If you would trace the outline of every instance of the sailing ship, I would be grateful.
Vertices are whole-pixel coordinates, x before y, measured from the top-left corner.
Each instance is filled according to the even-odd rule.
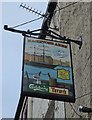
[[[52,65],[47,63],[35,62],[31,61],[28,63],[27,61],[26,64],[29,65],[39,67],[49,68],[53,69],[58,65]]]
[[[46,46],[44,44],[44,42],[42,48],[38,47],[40,48],[36,47],[36,45],[34,45],[34,49],[34,50],[33,54],[28,55],[30,56],[29,60],[25,60],[25,63],[28,65],[39,67],[41,67],[53,69],[57,66],[59,66],[57,64],[53,64],[53,59],[50,55],[46,55],[46,52],[49,52],[48,49],[45,49]],[[32,49],[33,47],[29,47]]]

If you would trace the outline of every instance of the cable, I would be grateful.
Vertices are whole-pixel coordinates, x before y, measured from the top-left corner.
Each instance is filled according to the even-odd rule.
[[[81,98],[90,94],[92,94],[92,92],[88,92],[90,93],[87,93],[83,95],[76,98],[77,99]],[[72,105],[72,104],[69,103],[74,112],[80,117],[82,117],[82,116],[78,114]],[[75,104],[76,104],[76,103],[75,102]],[[78,104],[77,103],[77,105],[78,105]]]
[[[66,8],[71,6],[79,2],[75,2],[73,3],[72,3],[61,8],[59,8],[59,10],[54,11],[56,12]]]
[[[60,8],[58,4],[57,5],[57,6],[60,11]]]
[[[44,17],[44,16],[37,18],[33,20],[20,24],[13,27],[11,28],[14,28],[19,27],[24,25],[35,21],[40,19]],[[65,6],[61,8],[58,8],[60,9],[53,12],[56,12],[66,8],[71,6],[75,4],[80,2],[82,0],[77,1],[79,2],[75,2]],[[59,7],[59,6],[58,5],[58,7]]]
[[[30,21],[25,22],[21,24],[17,25],[13,27],[10,28],[16,28],[24,25],[35,21],[40,19],[44,17],[40,17],[35,19],[34,19]]]
[[[77,1],[79,2],[74,2],[61,8],[58,6],[59,8],[59,10],[55,10],[54,12],[56,12],[66,8],[71,6],[80,2],[82,0]]]
[[[53,11],[56,12],[66,8],[71,6],[80,2],[82,0],[77,1],[79,2],[75,2],[65,6],[61,8],[57,5],[59,9],[60,10]],[[92,92],[88,92],[90,93],[87,93],[83,95],[76,98],[77,99],[84,97],[90,94],[92,94]]]
[[[45,16],[41,16],[41,17],[34,19],[30,21],[28,21],[24,23],[17,25],[13,27],[10,28],[16,28],[24,25],[35,21],[40,19],[44,17]],[[59,11],[68,7],[77,3],[79,2],[75,2],[73,3],[68,5],[61,8],[58,8],[60,9],[53,12],[55,12]]]
[[[11,28],[14,28],[19,27],[24,25],[35,21],[40,19],[44,17],[43,15],[42,17],[29,21],[15,26]],[[68,5],[61,8],[58,8],[60,9],[55,11],[55,12],[59,11],[68,7],[77,3],[79,2],[75,2],[73,3]]]
[[[65,6],[61,8],[60,8],[58,4],[57,6],[58,8],[59,9],[54,11],[54,16],[58,10],[59,12],[64,9],[69,7],[80,2],[82,0],[77,1],[79,2],[75,2]],[[54,29],[56,30],[56,26],[54,26],[55,28]],[[54,23],[54,20],[53,21]],[[49,28],[50,28],[50,27],[49,26]]]
[[[74,112],[75,114],[76,112],[76,116],[77,115],[82,118],[82,116],[78,114],[77,112],[72,105],[72,104],[69,103],[69,104]]]
[[[75,98],[78,99],[84,97],[90,94],[92,94],[92,92],[88,92],[90,93],[87,93],[81,96]]]

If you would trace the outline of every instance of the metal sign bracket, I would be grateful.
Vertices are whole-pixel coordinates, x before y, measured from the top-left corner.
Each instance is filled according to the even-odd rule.
[[[62,36],[58,34],[53,31],[49,30],[45,31],[45,33],[41,33],[42,29],[39,29],[31,31],[30,30],[24,31],[15,29],[11,27],[8,27],[8,25],[4,25],[4,29],[9,31],[22,34],[24,36],[31,37],[35,37],[37,38],[38,36],[38,39],[40,35],[44,35],[43,34],[52,38],[53,39],[51,40],[56,39],[60,40],[60,42],[66,42],[67,43],[72,42],[78,45],[79,45],[79,49],[81,49],[83,41],[82,43],[82,36],[80,36],[80,40],[75,40],[68,38],[65,37],[67,36],[63,36],[62,38]],[[37,37],[36,37],[36,36],[37,36]]]

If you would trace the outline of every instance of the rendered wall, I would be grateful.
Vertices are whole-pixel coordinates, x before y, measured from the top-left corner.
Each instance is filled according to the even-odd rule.
[[[78,97],[82,96],[87,93],[92,92],[92,86],[91,63],[92,60],[91,55],[92,52],[91,47],[91,43],[92,39],[91,37],[92,35],[91,31],[92,21],[91,10],[92,4],[89,2],[80,2],[65,8],[56,13],[56,14],[53,19],[54,19],[54,25],[55,23],[58,29],[59,27],[59,31],[62,36],[65,36],[75,40],[78,40],[81,34],[83,40],[83,44],[81,49],[79,51],[78,45],[77,45],[74,43],[72,43],[73,67],[74,65],[73,71],[74,69],[74,75],[75,89],[76,99],[77,97],[75,104],[65,103],[65,112],[66,118],[80,118],[81,115],[83,117],[81,118],[92,117],[86,113],[79,113],[78,110],[78,106],[83,105],[88,107],[92,107],[92,96],[89,94],[83,97],[79,98]],[[62,8],[67,5],[72,4],[70,3],[65,3],[59,2],[61,3],[58,3],[59,8]]]
[[[67,3],[63,2],[58,2],[58,6],[57,6],[56,10],[58,10],[54,15],[51,23],[51,27],[54,28],[56,28],[52,30],[58,33],[62,36],[65,36],[71,38],[69,39],[79,40],[81,34],[83,40],[83,44],[81,50],[77,44],[73,43],[72,44],[72,52],[74,77],[75,86],[76,102],[74,103],[67,103],[56,101],[55,100],[54,117],[57,118],[81,118],[82,115],[82,118],[88,118],[88,117],[92,119],[92,115],[90,114],[85,113],[81,113],[78,111],[78,107],[81,105],[83,105],[87,107],[92,107],[92,94],[87,94],[88,93],[92,92],[92,73],[91,75],[92,67],[92,52],[91,48],[92,44],[92,35],[91,31],[92,27],[92,3],[88,2],[80,2],[65,8],[59,11],[59,8],[62,8],[67,5],[72,4],[68,2]],[[48,100],[38,99],[33,99],[33,110],[32,115],[33,113],[33,118],[44,118],[49,107],[49,102]],[[86,93],[87,95],[85,95]],[[83,97],[80,97],[81,96]]]

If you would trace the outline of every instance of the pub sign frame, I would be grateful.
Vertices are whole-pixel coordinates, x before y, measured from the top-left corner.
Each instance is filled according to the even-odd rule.
[[[22,76],[22,84],[21,91],[22,95],[30,97],[42,98],[44,99],[57,100],[67,102],[75,102],[75,94],[74,83],[73,72],[72,57],[71,46],[71,42],[67,42],[63,41],[63,42],[56,40],[50,41],[52,40],[46,40],[34,38],[26,37],[24,35],[23,57],[23,61]]]

